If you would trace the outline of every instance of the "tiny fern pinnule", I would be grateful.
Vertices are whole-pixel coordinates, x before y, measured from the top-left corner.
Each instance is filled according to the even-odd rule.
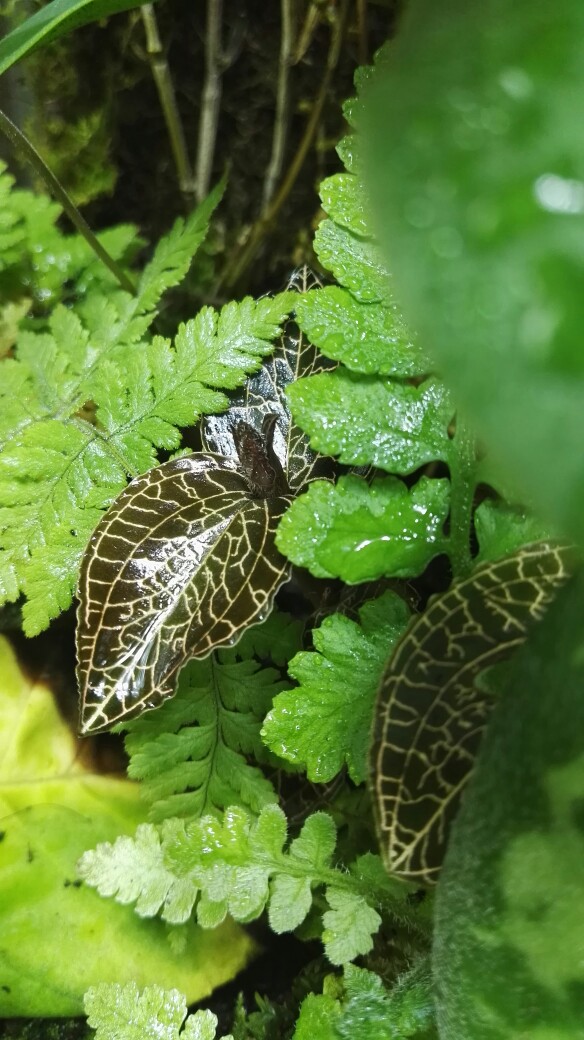
[[[199,1010],[187,1016],[187,1002],[185,996],[175,989],[165,990],[156,985],[147,986],[140,992],[135,982],[125,985],[101,983],[87,990],[83,1001],[89,1025],[96,1031],[95,1040],[167,1040],[215,1040],[218,1017],[208,1010]],[[234,1040],[229,1034],[221,1040]]]

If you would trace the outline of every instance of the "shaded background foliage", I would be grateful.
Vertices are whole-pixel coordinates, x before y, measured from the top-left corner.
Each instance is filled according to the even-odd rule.
[[[282,5],[247,0],[223,5],[221,98],[212,168],[211,184],[229,169],[229,188],[210,239],[187,281],[188,308],[250,292],[256,294],[273,288],[298,264],[313,260],[311,238],[319,213],[316,191],[319,180],[340,167],[334,148],[344,128],[340,102],[351,93],[355,66],[366,63],[393,29],[399,4],[395,0],[373,5],[294,2]],[[0,103],[24,128],[96,229],[128,220],[137,223],[147,240],[156,241],[177,214],[192,206],[193,196],[181,195],[165,123],[147,54],[144,27],[139,10],[82,28],[36,53],[0,84]],[[195,162],[205,73],[207,6],[186,0],[164,0],[154,6],[163,50],[168,60],[191,163]],[[274,219],[264,231],[256,253],[239,272],[234,266],[254,224],[261,217],[266,174],[271,155],[282,28],[282,6],[291,12],[296,53],[289,77],[288,127],[280,185],[303,143],[308,123],[322,93],[322,110],[297,178]],[[5,0],[0,28],[10,27],[37,7]],[[31,183],[29,170],[22,168],[23,181]],[[334,66],[327,82],[327,60]]]

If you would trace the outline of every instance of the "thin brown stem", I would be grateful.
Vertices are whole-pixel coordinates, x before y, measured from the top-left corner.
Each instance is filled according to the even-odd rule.
[[[362,66],[366,65],[369,59],[368,48],[368,40],[367,27],[368,23],[367,12],[367,0],[356,0],[356,15],[358,38],[358,46],[359,64]]]

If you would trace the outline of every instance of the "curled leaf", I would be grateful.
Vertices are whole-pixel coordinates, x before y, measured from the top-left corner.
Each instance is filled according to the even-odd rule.
[[[411,881],[437,881],[445,849],[449,826],[457,810],[463,788],[467,783],[491,707],[491,697],[475,688],[475,679],[482,670],[508,657],[526,638],[533,623],[540,619],[568,574],[567,549],[547,543],[535,543],[505,558],[479,566],[470,577],[453,585],[445,594],[434,598],[425,612],[418,616],[403,636],[383,676],[376,705],[373,741],[370,758],[374,807],[383,855],[389,871]]]

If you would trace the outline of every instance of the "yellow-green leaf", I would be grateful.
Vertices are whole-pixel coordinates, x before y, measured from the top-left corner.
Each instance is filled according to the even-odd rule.
[[[83,992],[96,983],[136,981],[139,986],[154,984],[182,989],[190,1003],[203,998],[216,986],[230,979],[247,962],[253,944],[233,923],[203,934],[193,923],[185,926],[183,952],[170,945],[164,923],[139,919],[129,907],[102,900],[95,891],[81,884],[76,873],[76,862],[85,850],[125,832],[132,833],[145,816],[147,808],[140,802],[137,786],[117,775],[98,775],[87,758],[88,745],[76,740],[59,714],[51,690],[42,683],[31,681],[21,670],[8,641],[0,639],[0,1017],[81,1015]]]

